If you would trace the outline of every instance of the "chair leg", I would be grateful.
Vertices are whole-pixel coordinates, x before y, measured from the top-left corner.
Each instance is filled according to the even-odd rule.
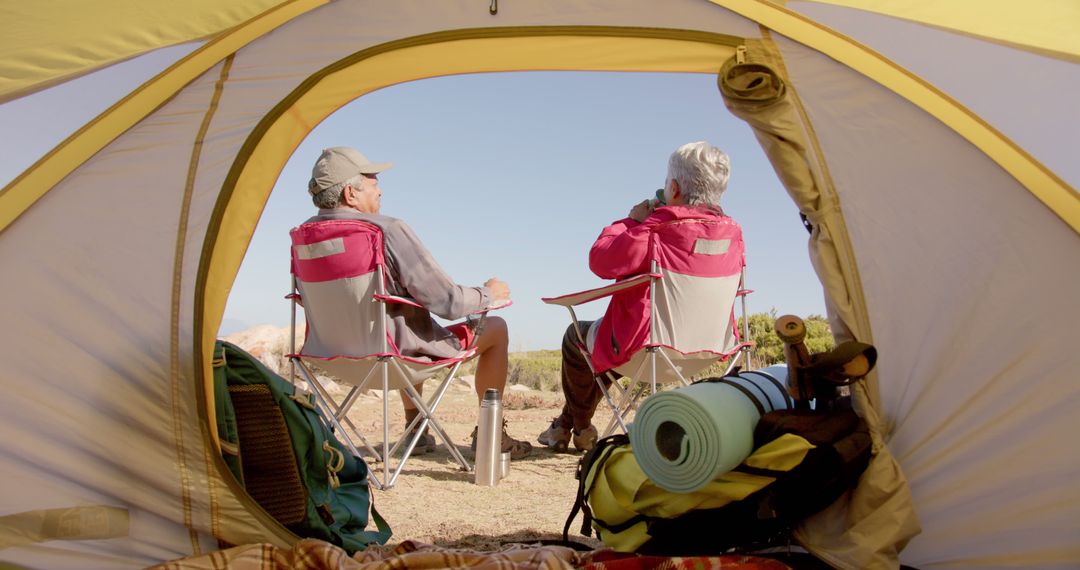
[[[435,416],[435,412],[456,375],[462,363],[458,362],[451,369],[426,404],[419,393],[410,384],[406,388],[406,392],[416,407],[419,413],[413,422],[420,421],[419,426],[414,434],[414,439],[418,440],[419,436],[425,428],[430,427],[442,441],[451,455],[461,466],[464,471],[471,471],[472,467],[457,448]],[[396,365],[401,368],[400,362],[395,361]],[[402,374],[406,374],[402,368]]]
[[[679,369],[671,360],[663,350],[658,348],[657,351],[674,374],[679,380],[682,386],[689,386],[690,382],[682,374]],[[653,366],[653,387],[651,393],[656,393],[656,380],[655,363]]]
[[[389,423],[384,421],[383,458],[383,486],[379,489],[387,490],[393,487],[411,456],[425,428],[430,427],[444,443],[452,456],[462,467],[463,471],[471,471],[471,466],[456,447],[434,415],[436,409],[447,391],[460,364],[456,363],[448,376],[440,384],[427,403],[412,384],[405,384],[403,388],[404,396],[410,400],[417,409],[418,415],[407,425],[404,433],[411,435],[403,438],[390,447]],[[391,360],[402,377],[408,377],[408,373],[397,360]],[[388,387],[389,367],[391,362],[384,362],[384,387]],[[383,397],[384,418],[388,418],[388,398]],[[391,472],[391,458],[400,457]]]
[[[382,460],[378,451],[347,416],[347,412],[358,394],[358,389],[351,390],[342,404],[338,405],[331,396],[328,391],[306,365],[299,359],[290,359],[300,371],[319,399],[324,402],[322,405],[327,416],[333,416],[337,423],[343,423],[359,441],[365,451],[377,462]],[[345,434],[345,430],[343,426],[338,432]],[[360,453],[355,454],[360,457]]]
[[[595,375],[594,379],[597,383],[604,399],[612,411],[613,416],[604,430],[600,433],[600,437],[606,437],[612,433],[617,426],[621,427],[625,433],[627,429],[620,417],[619,410],[619,406],[611,396],[611,392],[600,377]],[[619,387],[619,395],[620,402],[625,396],[625,390]],[[619,379],[611,378],[611,386],[615,386]]]
[[[301,360],[295,359],[296,366],[307,383],[314,388],[313,393],[318,407],[322,409],[324,415],[330,422],[335,433],[343,440],[345,445],[354,456],[362,459],[362,455],[348,432],[339,420],[337,414],[338,410],[332,405],[333,401],[329,394],[316,377]],[[358,436],[365,447],[377,456],[377,452],[356,428],[349,422],[354,435]],[[372,485],[381,490],[385,487],[372,470],[371,475]]]
[[[612,401],[603,386],[600,387],[604,392],[613,411],[613,417],[602,433],[600,437],[606,437],[612,434],[617,427],[621,429],[624,433],[628,433],[628,429],[625,422],[625,419],[629,413],[627,409],[630,403],[634,401],[637,397],[634,393],[641,382],[641,374],[647,362],[647,359],[641,362],[630,377],[630,385],[625,389],[620,390],[620,398],[618,404]]]
[[[389,443],[390,439],[389,426],[389,366],[388,359],[384,357],[379,359],[379,367],[382,378],[382,392],[383,396],[382,400],[383,436],[382,440],[383,458],[382,467],[386,490],[392,488],[396,478],[392,479],[390,472],[391,452]]]
[[[746,349],[740,349],[731,360],[725,371],[723,375],[726,376],[732,372],[735,368],[739,361],[747,354],[748,350]]]
[[[351,453],[358,457],[363,457],[356,444],[358,440],[374,459],[372,463],[382,462],[381,470],[377,465],[371,465],[369,475],[373,486],[380,490],[388,490],[393,487],[426,428],[430,428],[442,441],[455,461],[468,473],[473,468],[436,418],[435,413],[462,363],[456,363],[426,402],[413,385],[406,383],[403,389],[404,397],[410,398],[419,413],[406,428],[405,433],[410,435],[391,445],[389,422],[389,390],[392,371],[406,379],[411,375],[395,358],[387,357],[379,360],[360,384],[365,384],[377,370],[381,377],[383,430],[383,441],[377,448],[370,443],[346,415],[359,396],[359,387],[353,387],[339,405],[301,359],[293,359],[300,373],[313,389],[317,404]],[[401,457],[395,465],[391,465],[395,457]],[[391,371],[391,360],[395,368]]]

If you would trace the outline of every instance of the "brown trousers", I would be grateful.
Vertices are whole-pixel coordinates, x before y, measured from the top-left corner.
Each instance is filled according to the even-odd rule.
[[[561,349],[562,358],[561,381],[565,402],[559,419],[562,426],[571,426],[579,432],[589,427],[597,406],[603,395],[579,346],[580,341],[572,323],[564,334]],[[579,321],[583,339],[593,321]],[[606,374],[602,378],[606,386],[610,386],[610,379]]]

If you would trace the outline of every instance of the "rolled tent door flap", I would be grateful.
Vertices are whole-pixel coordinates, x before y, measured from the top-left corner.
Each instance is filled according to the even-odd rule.
[[[858,317],[865,313],[847,235],[835,193],[831,189],[825,169],[793,89],[782,75],[783,65],[778,52],[762,41],[750,40],[723,64],[717,84],[727,109],[750,125],[786,191],[813,226],[808,244],[811,260],[823,286],[830,321],[837,341],[854,340],[873,342],[867,319]],[[878,568],[898,565],[900,550],[920,529],[911,494],[901,468],[885,444],[877,404],[876,376],[872,375],[853,389],[854,405],[870,426],[875,453],[856,490],[800,525],[795,534],[812,552],[841,568]]]

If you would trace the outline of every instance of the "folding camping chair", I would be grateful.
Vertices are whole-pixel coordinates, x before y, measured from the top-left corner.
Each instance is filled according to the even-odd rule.
[[[745,362],[752,344],[741,340],[748,337],[745,296],[753,291],[744,288],[745,268],[740,227],[733,222],[715,222],[697,221],[702,225],[695,240],[672,240],[683,245],[668,243],[661,239],[651,240],[650,272],[618,281],[608,286],[541,300],[568,308],[578,336],[578,344],[614,416],[600,436],[610,435],[617,427],[627,433],[626,421],[642,396],[655,393],[659,384],[690,385],[689,378],[718,362],[729,361],[724,374],[731,372],[742,358]],[[640,346],[622,347],[623,354],[633,353],[628,361],[611,369],[598,370],[593,357],[594,348],[582,334],[574,307],[599,299],[626,292],[639,287],[648,287],[649,311],[646,336]],[[695,256],[711,256],[692,274],[677,271],[695,262]],[[734,316],[734,303],[741,298],[743,329],[741,336]],[[614,372],[628,379],[626,387],[621,386]],[[594,343],[604,342],[591,334]],[[610,382],[610,389],[604,382],[605,376]]]
[[[387,295],[382,232],[378,227],[359,220],[334,220],[308,223],[291,230],[292,245],[293,309],[292,326],[295,331],[296,302],[303,304],[307,323],[304,345],[298,353],[293,346],[289,356],[291,369],[299,371],[314,391],[318,405],[326,412],[339,435],[354,454],[361,457],[357,441],[376,462],[382,462],[381,479],[372,468],[372,481],[379,490],[393,487],[425,428],[431,428],[463,470],[470,471],[471,467],[437,420],[436,410],[462,363],[476,356],[476,348],[468,348],[451,358],[431,361],[401,355],[388,334],[387,304],[402,304],[424,308],[412,299]],[[382,443],[377,450],[348,417],[347,413],[361,393],[371,389],[382,390]],[[389,392],[396,389],[411,400],[419,413],[403,432],[411,435],[390,446],[389,419]],[[308,365],[312,364],[351,387],[346,396],[337,403]],[[439,373],[446,373],[434,393],[425,401],[414,386]],[[486,311],[480,311],[477,330],[481,330]],[[391,473],[391,459],[400,455],[397,464]]]

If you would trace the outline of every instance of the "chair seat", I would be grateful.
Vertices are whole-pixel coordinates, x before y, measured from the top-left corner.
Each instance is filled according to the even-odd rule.
[[[359,387],[363,391],[374,389],[383,390],[381,375],[373,373],[383,359],[394,360],[398,365],[389,367],[388,388],[392,390],[404,389],[406,384],[415,386],[457,364],[471,359],[475,354],[475,349],[461,352],[459,357],[432,362],[395,355],[377,354],[359,357],[349,356],[321,357],[300,353],[295,356],[325,372],[336,379],[341,383]]]
[[[720,353],[712,351],[701,351],[690,353],[683,353],[670,347],[656,347],[658,353],[662,352],[673,366],[668,366],[665,361],[664,366],[658,366],[656,370],[656,380],[657,384],[679,383],[683,379],[688,379],[700,373],[717,363],[725,360],[742,348],[746,344],[740,344],[727,353]],[[647,349],[635,353],[628,362],[616,368],[615,372],[625,377],[638,377],[641,373],[646,372],[642,368],[650,357]]]

